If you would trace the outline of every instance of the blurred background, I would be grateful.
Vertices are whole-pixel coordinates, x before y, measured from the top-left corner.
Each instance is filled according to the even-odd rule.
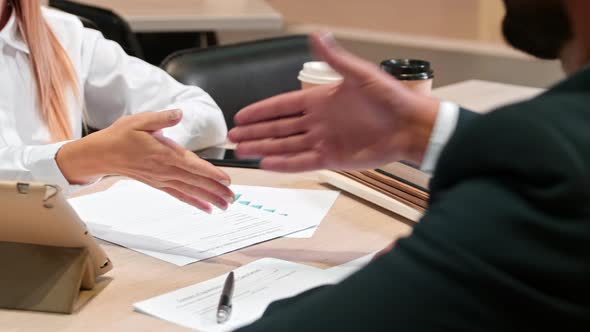
[[[93,6],[110,10],[127,24],[134,39],[130,44],[138,43],[140,50],[136,52],[151,63],[159,65],[166,56],[177,50],[195,47],[203,48],[287,35],[304,34],[315,31],[331,31],[345,48],[375,63],[388,58],[416,58],[429,60],[433,65],[436,74],[435,87],[471,79],[478,79],[536,87],[547,87],[564,76],[558,63],[534,59],[510,48],[504,43],[501,33],[501,22],[504,12],[502,0],[295,0],[84,0],[74,1],[52,0],[48,3],[55,7],[65,6],[68,12],[70,2]]]
[[[504,13],[502,0],[367,0],[363,1],[347,0],[266,0],[270,5],[282,15],[284,24],[283,33],[306,33],[317,30],[334,32],[340,42],[348,49],[374,62],[387,58],[419,58],[431,60],[436,71],[435,87],[469,79],[480,79],[538,87],[546,87],[564,76],[558,62],[552,62],[537,60],[512,49],[505,44],[501,32],[501,23]],[[219,35],[223,43],[262,37],[262,35],[226,32]]]

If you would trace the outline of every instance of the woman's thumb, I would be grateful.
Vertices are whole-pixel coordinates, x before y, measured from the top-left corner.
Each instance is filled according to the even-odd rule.
[[[171,127],[179,123],[182,118],[182,111],[178,109],[173,110],[169,110],[157,112],[146,112],[135,115],[134,119],[133,124],[134,129],[146,131],[156,131],[164,128]]]

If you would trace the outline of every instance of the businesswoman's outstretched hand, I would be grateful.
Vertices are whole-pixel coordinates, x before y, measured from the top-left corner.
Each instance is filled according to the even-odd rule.
[[[237,153],[245,157],[263,157],[261,164],[263,168],[276,171],[292,172],[328,168],[351,169],[366,169],[402,159],[418,163],[422,161],[439,108],[439,102],[431,98],[416,94],[374,65],[355,56],[338,47],[331,36],[315,34],[310,37],[313,48],[318,57],[329,64],[345,78],[341,83],[288,93],[254,104],[240,111],[235,117],[236,128],[230,131],[229,138],[238,144]]]
[[[91,182],[104,175],[115,174],[126,176],[138,180],[163,191],[183,201],[207,212],[211,211],[211,203],[224,210],[233,201],[234,195],[228,187],[230,183],[230,177],[224,172],[162,135],[161,130],[178,124],[182,117],[182,112],[178,110],[159,112],[147,112],[124,117],[105,129],[64,145],[57,154],[56,160],[64,176],[72,183],[86,183]]]

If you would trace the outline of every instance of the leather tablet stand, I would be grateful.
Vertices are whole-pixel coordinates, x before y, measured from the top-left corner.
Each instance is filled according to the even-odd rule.
[[[92,289],[95,285],[96,277],[112,269],[112,264],[102,249],[90,234],[83,223],[62,194],[59,187],[44,184],[19,182],[0,182],[0,308],[41,311],[60,313],[72,313],[78,306],[80,289]]]
[[[0,287],[2,291],[0,298],[0,307],[4,308],[62,313],[72,313],[76,305],[84,278],[86,284],[93,285],[95,279],[93,271],[90,267],[87,248],[71,248],[55,247],[21,243],[0,242]]]

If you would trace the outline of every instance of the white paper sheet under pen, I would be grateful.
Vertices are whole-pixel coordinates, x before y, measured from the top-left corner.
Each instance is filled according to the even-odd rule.
[[[339,191],[325,190],[289,189],[254,186],[232,185],[231,187],[237,196],[236,204],[244,205],[264,210],[275,214],[284,215],[298,219],[306,219],[312,221],[315,225],[319,225],[327,214],[339,195]],[[305,230],[287,235],[287,237],[296,238],[311,238],[318,227],[314,226]]]
[[[251,323],[261,317],[268,305],[277,300],[293,296],[315,287],[339,282],[353,272],[353,265],[358,271],[369,259],[364,257],[349,263],[346,268],[340,269],[335,268],[324,270],[301,264],[269,258],[261,259],[234,270],[236,278],[233,299],[233,308],[231,318],[225,324],[216,324],[216,310],[226,274],[213,279],[134,304],[134,310],[190,328],[208,332],[230,331]]]
[[[213,215],[209,215],[158,190],[136,181],[120,181],[106,191],[70,199],[71,204],[94,235],[107,241],[119,244],[180,266],[219,255],[251,245],[315,226],[314,221],[277,215],[240,204],[234,204],[225,212],[218,210]]]

